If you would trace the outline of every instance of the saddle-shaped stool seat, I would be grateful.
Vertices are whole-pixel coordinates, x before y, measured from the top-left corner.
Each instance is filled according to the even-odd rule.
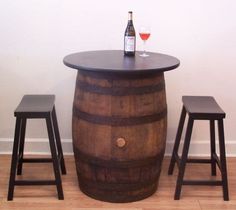
[[[223,120],[225,117],[226,113],[222,110],[213,97],[209,96],[183,96],[182,99],[183,103],[182,112],[180,118],[177,132],[173,150],[168,172],[169,175],[173,174],[174,167],[176,162],[179,169],[176,186],[174,199],[176,200],[180,199],[180,196],[182,185],[213,185],[222,186],[223,192],[223,196],[224,200],[229,200],[228,188],[227,173],[226,161],[225,146],[224,129]],[[197,159],[199,158],[192,159],[188,158],[188,154],[194,120],[208,120],[210,123],[210,143],[211,153],[209,159]],[[218,166],[221,173],[221,180],[184,180],[184,175],[185,171],[186,163],[207,163],[211,164],[211,173],[214,177],[216,174],[216,166]],[[186,114],[189,116],[187,126],[186,133],[183,146],[182,155],[183,156],[179,157],[178,152],[180,142],[184,125]],[[219,144],[219,149],[220,153],[219,158],[216,152],[215,137],[215,120],[218,124]]]
[[[55,106],[55,95],[24,95],[20,103],[16,109],[14,113],[16,119],[14,140],[11,165],[10,174],[8,196],[8,200],[13,200],[14,188],[15,186],[30,185],[56,185],[59,199],[64,199],[60,171],[61,170],[62,174],[66,174],[66,170],[59,131],[58,126],[56,113]],[[51,158],[24,158],[25,133],[26,129],[26,125],[27,119],[32,119],[34,118],[41,118],[46,120],[47,129],[51,154]],[[47,162],[52,162],[55,176],[55,180],[16,180],[16,173],[21,176],[23,163],[44,163]]]

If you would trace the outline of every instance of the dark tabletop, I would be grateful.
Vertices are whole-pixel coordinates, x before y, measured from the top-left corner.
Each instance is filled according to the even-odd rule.
[[[143,58],[138,55],[142,52],[137,51],[135,56],[133,57],[124,56],[123,50],[104,50],[102,51],[88,51],[71,54],[66,56],[63,61],[66,66],[76,69],[81,70],[91,71],[98,72],[114,72],[119,73],[117,72],[125,73],[123,72],[132,73],[139,73],[159,71],[161,72],[166,71],[172,70],[178,67],[180,63],[178,59],[172,56],[167,55],[158,53],[153,53],[149,52],[147,53],[151,56]]]

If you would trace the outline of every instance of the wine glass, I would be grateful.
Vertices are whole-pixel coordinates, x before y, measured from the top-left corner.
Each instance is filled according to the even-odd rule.
[[[139,55],[143,57],[147,57],[149,56],[146,52],[146,42],[148,38],[149,38],[151,33],[150,28],[151,27],[143,26],[141,28],[140,26],[139,33],[140,37],[143,41],[143,53]]]

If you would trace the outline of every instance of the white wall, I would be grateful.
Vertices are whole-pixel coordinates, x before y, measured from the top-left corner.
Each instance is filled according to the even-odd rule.
[[[51,93],[56,94],[56,104],[60,130],[66,152],[71,152],[71,114],[76,71],[63,65],[62,61],[64,56],[71,53],[86,50],[113,49],[123,49],[123,36],[127,21],[127,12],[131,9],[134,13],[134,23],[137,31],[140,24],[147,23],[151,25],[152,34],[147,46],[148,50],[173,55],[180,59],[181,65],[178,69],[165,74],[166,80],[169,118],[167,143],[167,154],[172,148],[172,142],[175,135],[181,107],[181,96],[186,94],[195,95],[213,95],[227,114],[225,129],[228,153],[236,156],[236,95],[235,91],[236,65],[236,0],[157,0],[121,0],[117,1],[105,0],[43,0],[23,0],[21,1],[1,1],[0,12],[0,146],[0,152],[11,152],[11,144],[14,133],[15,120],[13,114],[15,108],[24,94],[31,94]],[[29,149],[41,151],[39,146],[46,143],[46,128],[43,122],[32,121],[27,127],[27,138],[38,143],[34,147]],[[196,123],[197,127],[193,133],[193,139],[195,146],[194,154],[203,154],[209,138],[208,123]],[[142,49],[141,41],[137,36],[137,50]]]

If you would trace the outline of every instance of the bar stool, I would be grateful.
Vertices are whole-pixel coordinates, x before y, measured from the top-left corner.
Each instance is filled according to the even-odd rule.
[[[30,185],[56,185],[58,194],[58,199],[62,200],[64,198],[61,180],[60,169],[61,169],[62,174],[66,174],[66,170],[65,165],[61,143],[57,120],[55,108],[55,95],[24,95],[20,103],[16,109],[14,113],[16,119],[14,140],[10,174],[8,196],[8,200],[13,200],[14,188],[15,186]],[[27,119],[31,119],[33,118],[41,118],[46,120],[47,129],[51,154],[51,158],[24,158],[24,153],[25,135],[26,125]],[[48,162],[52,162],[55,176],[55,180],[16,180],[16,171],[17,175],[21,175],[23,163],[45,163]]]
[[[179,169],[176,186],[174,199],[179,201],[182,185],[201,185],[222,186],[223,192],[223,197],[225,201],[229,200],[228,189],[227,172],[226,161],[225,146],[224,131],[223,120],[225,117],[225,113],[219,106],[213,97],[209,96],[183,96],[182,99],[183,103],[182,112],[180,118],[177,132],[173,150],[168,172],[169,175],[173,174],[174,167],[176,162]],[[209,159],[188,159],[188,153],[190,144],[191,136],[194,120],[209,120],[210,124],[210,140],[211,154]],[[221,180],[183,180],[184,176],[185,168],[187,162],[192,163],[206,163],[211,164],[211,173],[214,177],[216,174],[216,165],[218,166],[221,173]],[[189,115],[184,143],[181,157],[179,157],[178,152],[180,142],[185,120],[186,113]],[[215,145],[215,120],[218,124],[219,143],[220,159],[216,152]]]

